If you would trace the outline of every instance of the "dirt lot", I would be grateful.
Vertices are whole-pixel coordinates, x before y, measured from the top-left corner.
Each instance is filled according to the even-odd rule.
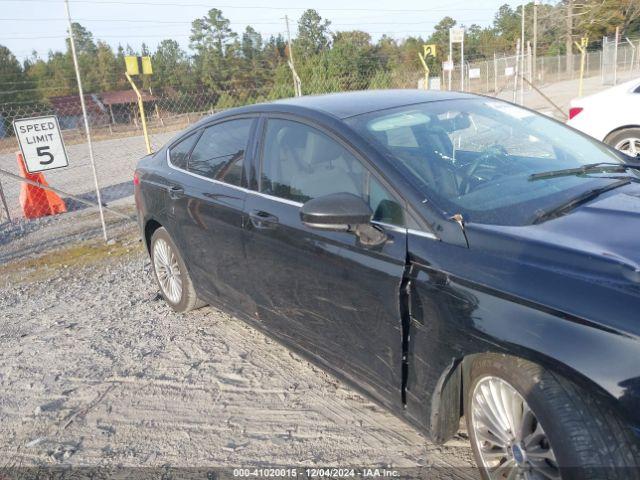
[[[121,230],[117,241],[108,246],[94,238],[61,250],[0,266],[0,436],[0,466],[30,465],[219,466],[279,465],[286,466],[376,466],[410,467],[423,466],[460,467],[455,478],[473,478],[471,453],[466,441],[458,439],[443,448],[429,443],[416,431],[332,377],[235,318],[209,307],[181,316],[167,309],[152,281],[147,258],[132,228]]]

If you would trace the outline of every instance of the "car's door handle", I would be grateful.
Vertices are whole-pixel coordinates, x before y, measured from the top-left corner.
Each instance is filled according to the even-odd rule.
[[[249,213],[249,217],[252,225],[257,229],[272,229],[276,228],[279,222],[278,217],[267,212],[259,210],[254,210]]]
[[[180,197],[184,194],[184,188],[181,186],[175,185],[168,188],[170,198],[175,199],[179,198]]]

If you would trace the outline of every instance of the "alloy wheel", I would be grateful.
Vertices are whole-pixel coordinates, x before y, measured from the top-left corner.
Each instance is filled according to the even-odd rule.
[[[635,156],[640,153],[640,138],[630,137],[631,138],[626,138],[618,142],[615,146],[616,149],[631,156]]]
[[[160,238],[154,244],[153,252],[154,266],[156,275],[163,293],[170,302],[177,304],[180,302],[182,295],[182,277],[177,257],[170,245],[164,239]]]
[[[481,458],[482,465],[490,479],[527,480],[560,480],[561,476],[555,456],[546,434],[535,414],[517,390],[507,382],[497,377],[486,376],[475,385],[471,401],[471,422],[477,449]]]

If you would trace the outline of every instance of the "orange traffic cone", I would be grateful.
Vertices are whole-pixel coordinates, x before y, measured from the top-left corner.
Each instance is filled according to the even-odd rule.
[[[20,203],[25,217],[31,219],[49,215],[53,215],[67,211],[64,201],[54,192],[25,182],[26,183],[22,183],[20,194]],[[21,153],[17,153],[17,161],[21,176],[26,179],[48,186],[48,184],[43,173],[29,173],[26,168],[23,157]]]

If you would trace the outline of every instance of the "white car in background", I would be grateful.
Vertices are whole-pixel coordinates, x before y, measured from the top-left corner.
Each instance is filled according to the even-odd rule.
[[[632,156],[640,155],[640,79],[636,79],[592,95],[572,100],[570,105],[569,118],[567,124]]]

